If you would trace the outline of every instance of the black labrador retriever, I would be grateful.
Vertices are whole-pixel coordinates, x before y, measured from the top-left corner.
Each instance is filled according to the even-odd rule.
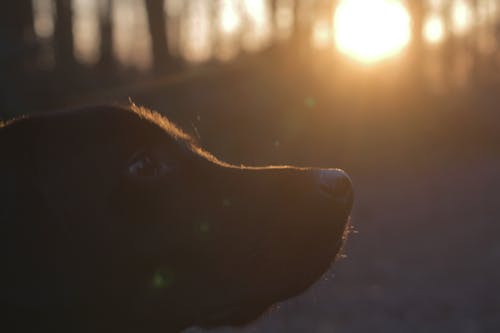
[[[0,255],[2,267],[0,294],[2,325],[12,332],[177,332],[190,326],[213,327],[224,325],[242,325],[256,318],[274,303],[299,294],[319,278],[329,267],[342,245],[353,199],[351,183],[347,175],[339,169],[300,168],[288,166],[250,167],[227,164],[197,146],[190,137],[165,118],[154,112],[133,105],[129,107],[98,106],[21,118],[0,126],[0,177]]]

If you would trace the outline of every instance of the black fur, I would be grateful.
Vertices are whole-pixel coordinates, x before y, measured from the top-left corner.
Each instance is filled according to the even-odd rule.
[[[0,239],[2,267],[0,286],[1,325],[15,327],[14,331],[109,332],[174,332],[193,325],[208,327],[244,324],[256,318],[272,304],[300,293],[324,273],[340,249],[352,202],[352,194],[338,201],[321,193],[314,178],[314,169],[289,167],[238,167],[222,162],[200,148],[183,132],[165,118],[155,113],[134,105],[130,107],[99,106],[22,118],[0,127],[1,177]]]

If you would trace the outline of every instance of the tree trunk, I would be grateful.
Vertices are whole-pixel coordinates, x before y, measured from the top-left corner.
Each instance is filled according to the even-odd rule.
[[[312,26],[311,15],[307,11],[314,10],[316,3],[312,1],[311,2],[298,0],[295,0],[293,9],[294,21],[293,32],[292,39],[294,47],[298,47],[300,49],[305,49],[309,48],[309,44],[312,31]]]
[[[271,25],[273,29],[273,33],[276,33],[277,29],[277,11],[278,7],[277,4],[277,0],[271,0]]]
[[[410,4],[409,8],[412,19],[412,39],[410,53],[412,68],[413,75],[417,81],[417,85],[421,83],[420,81],[422,77],[423,67],[424,48],[423,33],[423,29],[425,10],[424,5],[422,1],[415,1]]]
[[[64,69],[73,66],[75,62],[74,53],[73,23],[72,1],[70,0],[55,0],[57,17],[55,25],[54,38],[55,46],[55,62],[57,67]]]
[[[445,19],[444,23],[445,27],[446,34],[446,38],[443,44],[443,60],[442,64],[443,70],[445,83],[448,89],[450,87],[454,84],[454,81],[453,75],[455,71],[455,64],[456,48],[457,44],[456,37],[453,31],[452,27],[451,12],[452,6],[451,2],[446,2],[443,8],[443,15]]]
[[[112,0],[102,0],[100,11],[100,32],[101,36],[100,47],[100,58],[99,65],[103,71],[110,71],[114,66],[113,43],[112,36],[113,38],[112,17],[113,14],[112,9]]]
[[[300,41],[302,33],[302,28],[303,30],[300,9],[300,0],[294,0],[293,9],[293,34],[292,39],[296,41]]]
[[[149,28],[152,44],[152,48],[154,60],[154,67],[158,70],[164,70],[171,59],[168,50],[164,4],[164,0],[145,0],[148,18]]]
[[[478,42],[481,37],[481,32],[485,25],[480,26],[478,21],[479,17],[479,0],[472,0],[472,5],[474,25],[471,35],[468,39],[468,43],[469,51],[472,54],[474,63],[473,64],[473,79],[477,81],[473,82],[476,84],[481,80],[482,66],[482,56],[478,47]]]
[[[29,70],[34,64],[34,59],[36,48],[33,27],[33,15],[32,2],[29,0],[16,0],[4,5],[3,10],[0,10],[0,71],[2,74],[0,76],[0,118],[8,118],[16,114],[20,111],[25,112],[29,105],[30,100],[23,97],[26,93],[27,86],[25,80]]]
[[[33,32],[33,15],[32,2],[29,0],[17,0],[15,1],[9,2],[8,6],[4,7],[0,12],[0,34],[1,38],[7,38],[22,42]]]
[[[9,5],[0,11],[0,49],[2,60],[2,62],[15,62],[21,64],[24,60],[28,50],[33,46],[34,42],[33,19],[33,10],[31,0],[18,0],[9,3]]]

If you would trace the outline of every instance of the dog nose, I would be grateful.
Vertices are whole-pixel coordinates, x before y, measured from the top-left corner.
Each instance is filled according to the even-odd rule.
[[[316,181],[319,188],[324,194],[331,197],[337,201],[352,201],[353,194],[352,185],[351,181],[349,177],[343,170],[337,169],[318,169],[314,170]]]

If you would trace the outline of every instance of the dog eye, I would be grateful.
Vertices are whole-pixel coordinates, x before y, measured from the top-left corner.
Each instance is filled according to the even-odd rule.
[[[128,174],[133,177],[148,178],[160,177],[166,175],[171,169],[167,164],[160,161],[150,154],[142,152],[144,153],[137,154],[131,161],[128,166]]]

